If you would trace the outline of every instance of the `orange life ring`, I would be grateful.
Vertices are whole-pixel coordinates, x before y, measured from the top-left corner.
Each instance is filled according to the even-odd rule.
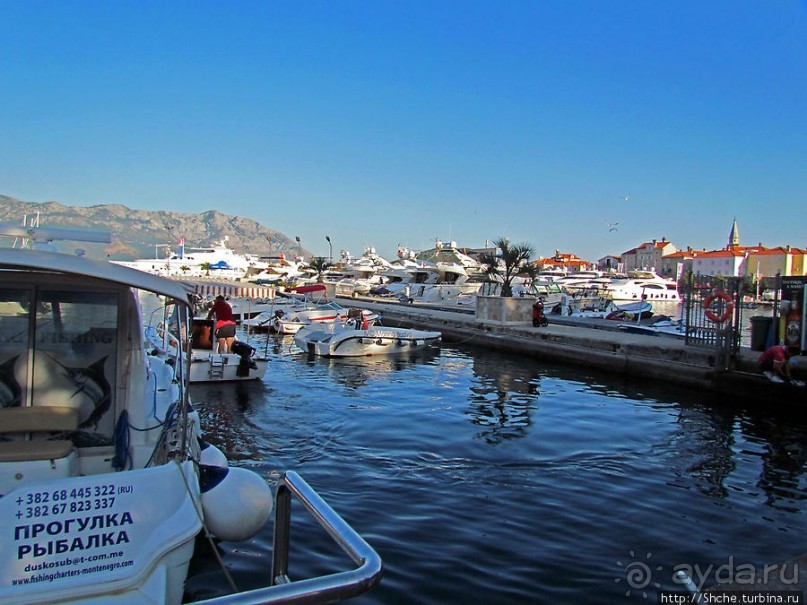
[[[705,316],[711,321],[715,323],[722,323],[730,318],[733,313],[733,300],[730,294],[722,291],[716,291],[707,296],[703,303],[705,310]],[[718,299],[722,299],[724,302],[724,310],[722,314],[718,316],[712,308],[712,303]]]

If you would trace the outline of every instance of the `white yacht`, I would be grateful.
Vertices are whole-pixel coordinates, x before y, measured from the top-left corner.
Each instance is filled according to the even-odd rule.
[[[652,271],[630,271],[627,278],[612,278],[601,293],[617,302],[644,300],[650,301],[677,302],[681,301],[677,281],[662,277]]]
[[[227,279],[240,279],[251,273],[259,273],[270,265],[255,255],[238,253],[227,246],[230,238],[226,237],[210,247],[186,248],[183,239],[179,241],[177,253],[168,249],[164,258],[160,258],[155,254],[155,259],[140,259],[132,261],[115,261],[119,264],[157,275],[168,277],[217,277]]]
[[[373,289],[383,285],[387,280],[385,276],[386,272],[392,268],[391,263],[377,254],[375,248],[367,246],[361,258],[353,258],[347,250],[341,250],[340,261],[324,272],[323,276],[324,282],[335,284],[337,293],[342,296],[350,296],[354,294],[368,294]]]
[[[471,279],[482,272],[479,263],[459,251],[456,247],[456,242],[451,242],[447,247],[437,240],[435,248],[415,254],[405,248],[399,248],[398,259],[392,263],[393,269],[386,273],[388,281],[386,289],[401,300],[408,302],[455,302],[475,296],[482,283]]]

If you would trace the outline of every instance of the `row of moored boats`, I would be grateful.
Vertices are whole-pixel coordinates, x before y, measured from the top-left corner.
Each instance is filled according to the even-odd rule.
[[[301,258],[288,259],[281,255],[270,259],[247,254],[238,254],[228,247],[225,239],[210,248],[186,249],[170,254],[164,259],[145,259],[124,264],[152,273],[174,277],[214,277],[249,281],[261,284],[279,284],[287,286],[303,286],[321,283],[332,286],[338,296],[369,295],[415,302],[473,304],[475,295],[482,293],[496,294],[496,286],[485,273],[483,264],[459,250],[455,242],[446,243],[437,241],[434,248],[418,252],[399,246],[397,257],[391,261],[377,254],[374,248],[368,247],[360,257],[354,258],[346,250],[325,270],[318,272]],[[617,303],[641,300],[679,301],[678,286],[675,280],[662,277],[651,271],[636,271],[622,275],[597,271],[584,271],[569,273],[555,271],[540,273],[537,278],[516,277],[512,285],[514,294],[537,295],[548,289],[581,296],[607,298]]]

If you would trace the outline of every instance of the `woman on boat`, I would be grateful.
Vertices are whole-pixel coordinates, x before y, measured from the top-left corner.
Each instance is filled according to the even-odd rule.
[[[236,326],[233,313],[232,308],[222,295],[216,297],[215,301],[207,315],[208,320],[215,315],[216,320],[215,329],[215,335],[217,339],[217,352],[220,354],[229,352],[235,336]]]

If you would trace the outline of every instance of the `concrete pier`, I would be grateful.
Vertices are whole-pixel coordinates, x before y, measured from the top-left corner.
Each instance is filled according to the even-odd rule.
[[[759,353],[743,347],[732,371],[715,370],[715,352],[711,349],[686,345],[684,341],[670,337],[628,333],[618,329],[613,321],[549,316],[550,326],[533,328],[530,320],[517,321],[478,320],[473,307],[451,309],[415,304],[385,302],[364,298],[353,298],[341,304],[371,309],[380,314],[382,325],[410,327],[440,331],[447,342],[460,342],[529,356],[554,362],[596,368],[610,373],[667,382],[713,392],[730,399],[740,399],[749,404],[775,402],[779,405],[807,405],[807,389],[771,382],[755,368]],[[804,373],[806,360],[797,370]]]

